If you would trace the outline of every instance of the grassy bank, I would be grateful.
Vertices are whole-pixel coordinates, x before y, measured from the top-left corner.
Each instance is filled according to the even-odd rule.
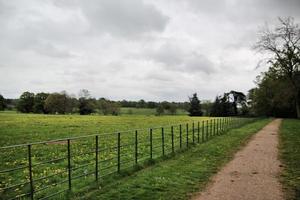
[[[284,170],[282,174],[282,179],[287,197],[287,199],[300,199],[300,120],[292,119],[287,119],[282,122],[280,133],[280,152],[282,161],[284,165]]]
[[[105,184],[101,189],[90,190],[90,192],[78,194],[73,198],[80,199],[188,199],[192,193],[203,189],[209,180],[209,178],[219,170],[224,164],[230,160],[235,152],[256,132],[266,125],[271,120],[265,119],[244,126],[240,128],[231,130],[226,134],[215,138],[203,144],[197,146],[164,162],[160,162],[154,165],[125,178]]]

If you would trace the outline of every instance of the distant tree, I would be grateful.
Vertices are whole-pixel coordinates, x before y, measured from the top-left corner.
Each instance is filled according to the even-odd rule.
[[[34,95],[35,97],[34,93],[26,92],[25,92],[20,96],[17,106],[17,110],[24,113],[28,113],[33,112],[34,100]]]
[[[82,98],[87,99],[91,98],[91,94],[90,93],[87,89],[81,89],[79,92],[79,98]]]
[[[156,109],[156,115],[160,116],[160,115],[164,114],[164,109],[163,105],[159,104]]]
[[[229,93],[224,93],[223,96],[217,96],[214,103],[213,102],[212,107],[210,115],[213,116],[221,116],[225,117],[226,116],[230,116],[235,115],[234,107],[232,102],[229,101]]]
[[[17,108],[18,100],[19,99],[5,99],[5,101],[6,109],[11,110],[13,110]]]
[[[81,97],[80,99],[79,97],[79,112],[81,115],[85,115],[93,113],[95,109],[95,105],[93,99],[86,99]]]
[[[210,115],[212,108],[213,104],[210,100],[206,100],[201,102],[201,107],[203,111],[203,115],[208,116]]]
[[[7,106],[6,105],[6,101],[4,97],[0,94],[0,109],[1,111],[5,109]]]
[[[211,113],[210,111],[210,116],[222,116],[221,105],[221,97],[217,96],[215,99],[214,103],[212,104]]]
[[[289,17],[284,19],[279,18],[279,24],[271,31],[267,26],[261,31],[259,39],[255,46],[256,49],[262,52],[266,52],[267,54],[272,56],[266,61],[268,61],[276,74],[286,77],[290,83],[292,88],[292,94],[295,100],[294,104],[298,119],[300,116],[300,29],[299,24],[295,24],[293,18]]]
[[[104,115],[108,115],[110,113],[110,109],[108,100],[107,100],[104,98],[100,98],[98,101],[98,105],[100,110],[101,110]]]
[[[168,109],[171,115],[175,115],[177,111],[177,108],[175,104],[170,104],[169,107],[169,109]]]
[[[137,104],[137,108],[146,108],[147,106],[147,102],[146,104],[145,100],[142,99],[138,101]]]
[[[238,110],[238,106],[239,106],[245,110],[243,111],[244,113],[247,106],[246,103],[247,103],[246,100],[246,94],[245,96],[242,92],[234,91],[233,90],[228,93],[227,94],[228,97],[232,96],[231,100],[233,108],[234,115],[238,115],[239,114]]]
[[[120,107],[121,107],[119,103],[115,102],[110,102],[110,106],[111,114],[116,116],[120,114]]]
[[[108,114],[115,115],[119,115],[120,113],[121,104],[120,103],[111,101],[104,98],[102,98],[98,100],[98,104],[100,109],[104,115],[110,115]]]
[[[171,103],[167,102],[168,101],[164,101],[160,103],[161,105],[161,107],[162,105],[165,110],[169,110],[170,108]]]
[[[85,89],[81,89],[79,93],[79,112],[81,115],[85,115],[93,113],[95,110],[96,105],[95,104],[95,99],[92,99],[89,91]]]
[[[149,101],[148,104],[148,106],[146,107],[151,108],[156,108],[157,107],[157,103],[152,101]]]
[[[70,112],[70,106],[69,108],[70,101],[70,97],[65,93],[67,92],[63,92],[61,93],[53,93],[49,95],[45,101],[45,103],[44,108],[47,113],[57,114],[56,113],[60,114],[64,114]]]
[[[194,93],[192,97],[189,98],[190,102],[190,106],[188,111],[190,116],[202,116],[201,103],[197,96],[197,93]]]
[[[33,111],[35,113],[46,113],[46,111],[44,107],[45,103],[46,100],[49,95],[50,94],[46,93],[40,92],[42,93],[37,93],[34,98],[34,102]]]

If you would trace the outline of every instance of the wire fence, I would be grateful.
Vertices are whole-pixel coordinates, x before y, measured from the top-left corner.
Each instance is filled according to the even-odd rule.
[[[224,118],[215,118],[191,123],[181,124],[165,127],[159,127],[147,129],[142,129],[131,131],[91,135],[25,144],[1,147],[0,183],[0,199],[48,199],[60,195],[64,195],[70,191],[83,187],[94,181],[99,183],[111,175],[120,173],[124,170],[137,166],[166,155],[170,155],[200,143],[204,143],[213,137],[224,133],[229,129],[235,128],[255,120],[254,118],[235,118],[228,117]]]

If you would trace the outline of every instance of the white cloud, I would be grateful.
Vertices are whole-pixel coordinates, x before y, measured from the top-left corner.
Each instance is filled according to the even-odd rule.
[[[198,92],[201,99],[213,99],[216,95],[233,89],[245,92],[254,86],[253,81],[260,71],[265,69],[254,70],[261,57],[250,49],[256,39],[258,28],[266,22],[273,24],[278,16],[293,16],[298,23],[300,19],[299,9],[300,5],[298,0],[268,0],[262,1],[256,0],[236,1],[238,0],[214,1],[180,0],[182,1],[160,0],[132,0],[128,1],[116,0],[90,1],[76,0],[48,0],[44,1],[32,0],[25,1],[17,0],[0,0],[0,93],[7,97],[17,97],[24,91],[29,90],[35,92],[43,91],[50,92],[65,90],[76,95],[81,88],[89,89],[94,97],[105,97],[115,99],[134,99],[183,101],[194,92]]]

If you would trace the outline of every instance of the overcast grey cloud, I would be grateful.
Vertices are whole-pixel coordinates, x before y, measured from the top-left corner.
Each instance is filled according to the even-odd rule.
[[[235,0],[213,1],[181,0],[177,1],[165,0],[132,0],[128,1],[116,0],[91,0],[87,1],[79,0],[47,0],[43,1],[33,0],[0,0],[0,93],[7,97],[14,98],[19,96],[23,91],[43,92],[52,92],[65,90],[76,95],[80,89],[85,88],[91,91],[92,95],[96,97],[104,97],[118,100],[127,99],[137,100],[142,98],[148,100],[156,100],[185,101],[190,93],[197,92],[201,99],[212,99],[218,94],[231,90],[238,90],[245,92],[254,86],[253,80],[264,68],[255,69],[262,57],[250,48],[256,41],[258,29],[266,23],[271,25],[276,23],[277,17],[292,16],[300,24],[300,0],[249,0],[241,1]]]

